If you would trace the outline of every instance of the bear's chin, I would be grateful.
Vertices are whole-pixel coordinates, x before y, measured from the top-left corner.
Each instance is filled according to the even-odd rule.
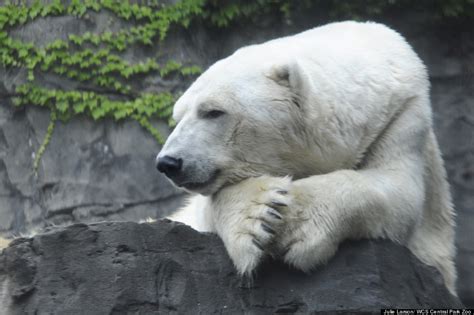
[[[215,193],[219,190],[219,188],[212,184],[206,185],[201,186],[201,185],[192,183],[194,184],[191,185],[178,187],[189,193],[194,194],[198,194],[206,196],[209,196]]]
[[[178,184],[174,183],[178,187],[190,193],[205,195],[211,195],[218,191],[221,185],[219,183],[218,176],[220,172],[217,170],[212,174],[208,180],[201,182],[186,182]]]

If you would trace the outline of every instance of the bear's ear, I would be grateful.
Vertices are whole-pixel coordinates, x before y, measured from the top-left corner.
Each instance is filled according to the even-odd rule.
[[[307,83],[304,79],[304,74],[301,68],[297,62],[291,62],[289,63],[279,64],[271,66],[268,71],[266,76],[278,84],[289,89],[293,96],[295,101],[295,104],[299,107],[301,107],[301,100],[305,98],[305,92]]]
[[[272,80],[281,85],[285,86],[290,87],[290,71],[289,66],[285,64],[286,65],[276,65],[272,66],[268,72],[267,77]]]

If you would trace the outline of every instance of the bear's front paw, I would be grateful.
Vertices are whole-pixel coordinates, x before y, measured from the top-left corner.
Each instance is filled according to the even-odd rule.
[[[219,196],[219,209],[221,209],[218,231],[224,242],[228,252],[238,271],[242,275],[250,275],[264,256],[272,252],[275,236],[279,234],[284,224],[284,216],[291,201],[290,186],[292,181],[288,178],[259,177],[246,180],[234,186],[225,189]],[[234,202],[234,204],[223,204],[223,200]]]

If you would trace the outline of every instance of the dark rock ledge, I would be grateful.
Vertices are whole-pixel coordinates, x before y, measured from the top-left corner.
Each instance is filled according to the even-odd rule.
[[[0,314],[13,314],[239,314],[243,313],[254,314],[338,312],[345,313],[370,312],[379,313],[380,308],[432,308],[463,307],[457,299],[450,295],[443,285],[439,274],[433,269],[422,264],[405,248],[386,241],[356,241],[343,244],[337,254],[328,264],[309,275],[293,270],[277,262],[267,262],[261,266],[253,283],[238,277],[220,239],[215,235],[199,233],[184,225],[168,221],[140,224],[128,222],[99,223],[90,225],[78,224],[50,231],[30,239],[17,239],[0,256]]]

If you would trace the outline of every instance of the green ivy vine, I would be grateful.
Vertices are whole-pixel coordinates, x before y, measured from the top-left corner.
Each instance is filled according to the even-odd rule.
[[[159,143],[165,142],[162,136],[150,123],[151,118],[156,117],[166,120],[171,124],[170,117],[173,104],[177,96],[170,91],[158,93],[134,92],[133,82],[141,76],[156,74],[165,78],[170,76],[193,77],[201,72],[200,67],[171,60],[160,62],[160,55],[131,65],[123,56],[127,50],[139,46],[151,46],[164,40],[172,27],[188,27],[196,20],[203,21],[215,27],[227,27],[235,20],[254,17],[273,11],[280,12],[288,22],[296,3],[290,0],[258,0],[254,1],[236,0],[182,0],[170,5],[164,5],[157,1],[132,3],[119,0],[56,0],[46,1],[34,0],[27,5],[20,1],[7,1],[0,9],[0,65],[6,68],[26,69],[26,82],[16,88],[12,103],[16,106],[38,106],[50,109],[51,119],[45,137],[35,156],[34,170],[38,170],[39,162],[52,136],[56,120],[66,121],[77,115],[86,115],[95,120],[107,118],[115,120],[132,119],[136,121],[153,135]],[[10,33],[15,28],[40,18],[70,15],[81,19],[94,12],[99,12],[105,10],[130,23],[131,27],[114,32],[69,34],[66,40],[57,39],[42,47],[13,38]],[[305,7],[315,6],[323,8],[333,17],[355,18],[369,14],[380,14],[392,7],[405,5],[412,6],[408,0],[364,1],[342,2],[335,0],[301,0],[297,5]],[[434,0],[430,5],[437,8],[436,12],[448,17],[474,16],[474,0]],[[44,73],[54,74],[85,85],[83,89],[69,90],[51,89],[40,85],[35,78]]]
[[[132,65],[120,55],[133,45],[151,45],[164,39],[173,24],[187,27],[194,16],[202,12],[204,2],[199,0],[185,0],[169,6],[154,4],[148,6],[113,0],[87,1],[73,0],[69,2],[54,0],[47,3],[36,0],[29,5],[8,3],[0,8],[0,64],[7,68],[15,67],[27,70],[26,83],[17,87],[13,100],[14,106],[37,106],[50,108],[51,118],[45,137],[36,154],[33,165],[36,172],[40,160],[53,134],[56,120],[66,121],[76,115],[87,115],[94,119],[111,118],[115,120],[134,119],[154,136],[158,142],[163,143],[163,137],[152,125],[149,119],[153,117],[169,119],[172,106],[176,97],[171,92],[153,93],[134,93],[130,83],[138,76],[156,73],[163,77],[174,75],[191,76],[201,73],[201,69],[194,65],[187,65],[171,60],[163,64],[156,58],[151,58]],[[98,12],[106,9],[122,19],[133,22],[133,27],[121,30],[115,33],[108,31],[101,34],[69,34],[67,40],[57,39],[43,47],[38,47],[31,43],[20,41],[10,36],[9,31],[36,19],[54,16],[71,15],[81,19],[90,11]],[[76,81],[88,84],[91,88],[83,90],[68,90],[48,89],[37,84],[35,77],[38,73],[52,73]]]

